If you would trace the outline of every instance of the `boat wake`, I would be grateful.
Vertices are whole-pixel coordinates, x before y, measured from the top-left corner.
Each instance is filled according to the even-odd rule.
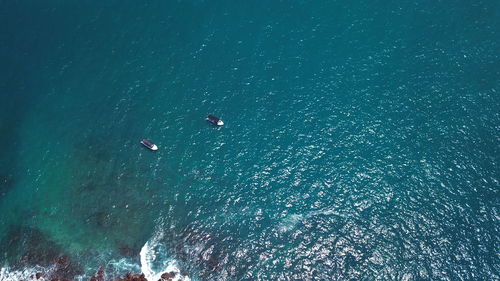
[[[309,218],[321,215],[329,216],[332,215],[341,216],[339,213],[334,210],[329,209],[327,210],[321,210],[311,211],[304,214],[292,214],[288,215],[284,218],[281,221],[278,225],[278,228],[280,232],[288,232],[294,229],[300,223],[304,221]]]

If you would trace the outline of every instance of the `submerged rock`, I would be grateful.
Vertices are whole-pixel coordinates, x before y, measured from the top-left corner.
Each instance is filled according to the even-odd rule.
[[[83,273],[83,270],[81,266],[72,262],[71,261],[68,256],[60,256],[55,260],[56,264],[55,270],[52,273],[52,278],[56,278],[56,280],[73,280],[75,276],[79,275]]]
[[[145,274],[136,274],[128,272],[123,278],[115,280],[113,281],[149,281],[145,278]],[[176,274],[175,272],[166,272],[161,275],[161,278],[157,281],[171,281],[175,278]],[[102,268],[88,281],[99,281],[104,280],[102,269]],[[97,275],[102,277],[103,279],[98,279]]]
[[[123,279],[115,280],[116,281],[148,281],[145,277],[145,275],[143,274],[139,274],[127,273],[125,277]]]
[[[103,281],[104,279],[104,267],[101,267],[95,275],[91,277],[90,281]]]
[[[11,174],[7,174],[0,171],[0,196],[4,196],[9,189],[15,186],[15,180],[13,175]]]
[[[126,244],[119,244],[118,248],[118,252],[123,256],[134,258],[137,257],[138,254],[137,254],[140,250],[140,249],[138,250],[133,247]]]
[[[36,266],[47,267],[53,268],[50,273],[41,273],[34,276],[37,279],[43,278],[47,280],[73,280],[75,276],[79,275],[83,273],[83,268],[76,264],[71,262],[63,249],[58,244],[54,242],[41,231],[35,227],[17,226],[12,226],[5,237],[0,242],[0,250],[14,269]]]

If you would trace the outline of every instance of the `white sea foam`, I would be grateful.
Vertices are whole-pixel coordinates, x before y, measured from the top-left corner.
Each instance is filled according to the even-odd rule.
[[[32,277],[36,276],[37,273],[41,273],[44,275],[38,279],[34,278],[34,279],[39,281],[43,281],[48,280],[43,277],[50,276],[50,274],[53,269],[51,268],[47,268],[39,266],[30,267],[19,270],[13,270],[7,266],[0,269],[0,281],[11,281],[28,280],[33,279]]]
[[[118,270],[128,272],[136,272],[139,268],[139,267],[136,262],[130,260],[130,259],[123,258],[118,260],[113,260],[108,263],[110,265],[111,265]]]
[[[117,277],[121,277],[125,275],[126,273],[131,272],[137,272],[142,269],[141,268],[137,263],[135,260],[133,260],[126,258],[122,258],[118,260],[112,260],[107,263],[107,266],[111,266]]]
[[[294,229],[297,224],[304,219],[304,216],[301,214],[293,214],[286,216],[281,222],[278,229],[282,232],[286,232],[291,230]]]
[[[191,281],[189,277],[181,275],[177,260],[169,256],[167,247],[160,242],[163,237],[163,232],[158,231],[152,238],[145,243],[140,252],[141,271],[145,276],[148,281],[156,281],[161,279],[162,273],[175,273],[174,281]]]

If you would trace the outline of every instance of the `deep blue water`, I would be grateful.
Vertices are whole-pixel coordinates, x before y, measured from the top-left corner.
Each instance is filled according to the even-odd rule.
[[[37,271],[50,271],[57,257],[66,256],[72,261],[71,278],[85,280],[103,265],[110,280],[129,271],[144,272],[148,278],[169,269],[195,280],[500,280],[500,195],[500,5],[499,1],[168,1],[49,1],[0,1],[0,252],[1,280],[17,280]],[[203,121],[208,113],[220,116],[226,124],[218,129]],[[147,151],[138,141],[147,136],[161,148],[156,152]]]

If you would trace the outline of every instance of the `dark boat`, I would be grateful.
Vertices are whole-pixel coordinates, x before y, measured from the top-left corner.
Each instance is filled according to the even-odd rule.
[[[206,119],[208,121],[214,124],[215,125],[220,126],[224,125],[224,122],[217,117],[209,114]]]
[[[149,140],[147,139],[143,139],[141,140],[141,144],[142,144],[151,150],[155,151],[158,150],[158,147],[153,143]]]

